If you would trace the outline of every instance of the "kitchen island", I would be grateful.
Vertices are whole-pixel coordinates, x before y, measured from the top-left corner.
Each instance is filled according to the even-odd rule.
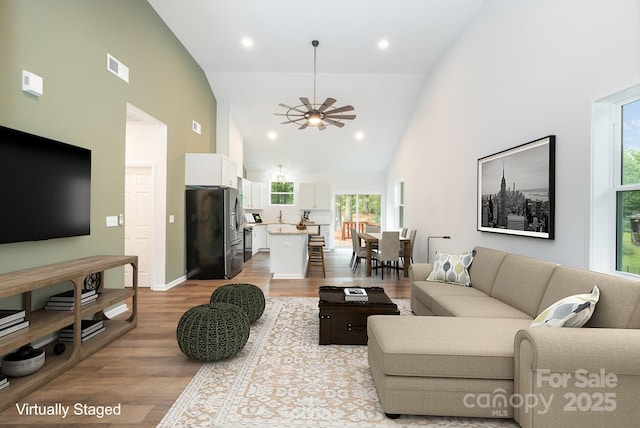
[[[274,279],[301,279],[305,277],[308,253],[307,243],[309,234],[315,234],[314,229],[297,230],[294,225],[284,225],[281,227],[269,230],[270,248],[270,269]]]

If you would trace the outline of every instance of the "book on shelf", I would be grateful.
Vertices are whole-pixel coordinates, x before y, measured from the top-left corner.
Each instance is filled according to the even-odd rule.
[[[10,383],[5,377],[4,381],[0,381],[0,390],[5,388],[9,386],[10,384]]]
[[[55,301],[49,300],[45,306],[45,310],[66,310],[70,311],[74,309],[74,302]],[[81,299],[81,306],[91,303],[96,301],[98,296],[97,295],[93,295],[86,298]]]
[[[24,320],[26,314],[24,310],[14,310],[0,309],[0,329],[20,321],[20,320]]]
[[[20,323],[11,326],[6,328],[0,329],[0,337],[2,337],[20,330],[29,326],[29,320],[25,320]]]
[[[0,331],[15,325],[21,323],[25,321],[25,318],[23,317],[16,319],[6,323],[0,325]]]
[[[46,303],[55,306],[69,306],[73,307],[74,303],[73,301],[54,301],[50,300]],[[97,300],[97,296],[94,295],[87,298],[83,298],[81,301],[81,305],[85,305],[85,304],[93,302]]]
[[[56,294],[50,297],[49,301],[70,302],[74,303],[75,292],[74,290],[68,290],[68,291]],[[81,295],[81,302],[94,296],[97,298],[97,294],[95,290],[91,290],[89,291],[83,291]]]
[[[345,297],[345,301],[368,301],[368,296],[365,289],[361,288],[345,288],[344,291]]]
[[[81,339],[82,343],[98,335],[106,330],[106,327],[102,327],[86,335],[82,335]],[[59,336],[59,340],[65,342],[69,342],[73,341],[73,336],[68,336],[60,334]]]
[[[101,328],[105,326],[102,320],[81,320],[81,336],[85,336],[92,333]],[[60,332],[60,336],[73,337],[74,328],[72,324],[70,326],[63,328]]]

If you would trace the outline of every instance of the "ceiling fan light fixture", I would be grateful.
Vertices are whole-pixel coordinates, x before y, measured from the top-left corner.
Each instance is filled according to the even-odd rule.
[[[323,118],[323,114],[316,112],[312,112],[307,115],[307,120],[309,124],[310,125],[314,126],[318,126],[321,122]]]

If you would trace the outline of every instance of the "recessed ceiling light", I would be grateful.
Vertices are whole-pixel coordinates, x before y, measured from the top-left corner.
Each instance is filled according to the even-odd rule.
[[[378,43],[378,48],[381,50],[385,50],[387,49],[389,45],[389,41],[385,39],[381,39]]]
[[[360,131],[355,134],[355,136],[356,140],[360,141],[364,139],[364,135],[365,136],[363,132]]]
[[[269,131],[267,135],[267,136],[269,139],[270,140],[274,140],[278,137],[277,136],[276,132],[272,131]]]
[[[253,45],[253,41],[251,38],[247,37],[244,37],[241,42],[244,48],[251,48]]]

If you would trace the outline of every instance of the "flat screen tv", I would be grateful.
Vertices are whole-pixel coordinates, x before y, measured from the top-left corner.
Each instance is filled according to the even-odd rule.
[[[39,136],[0,126],[0,244],[6,243],[43,240],[90,234],[90,207],[91,155],[90,150]]]

